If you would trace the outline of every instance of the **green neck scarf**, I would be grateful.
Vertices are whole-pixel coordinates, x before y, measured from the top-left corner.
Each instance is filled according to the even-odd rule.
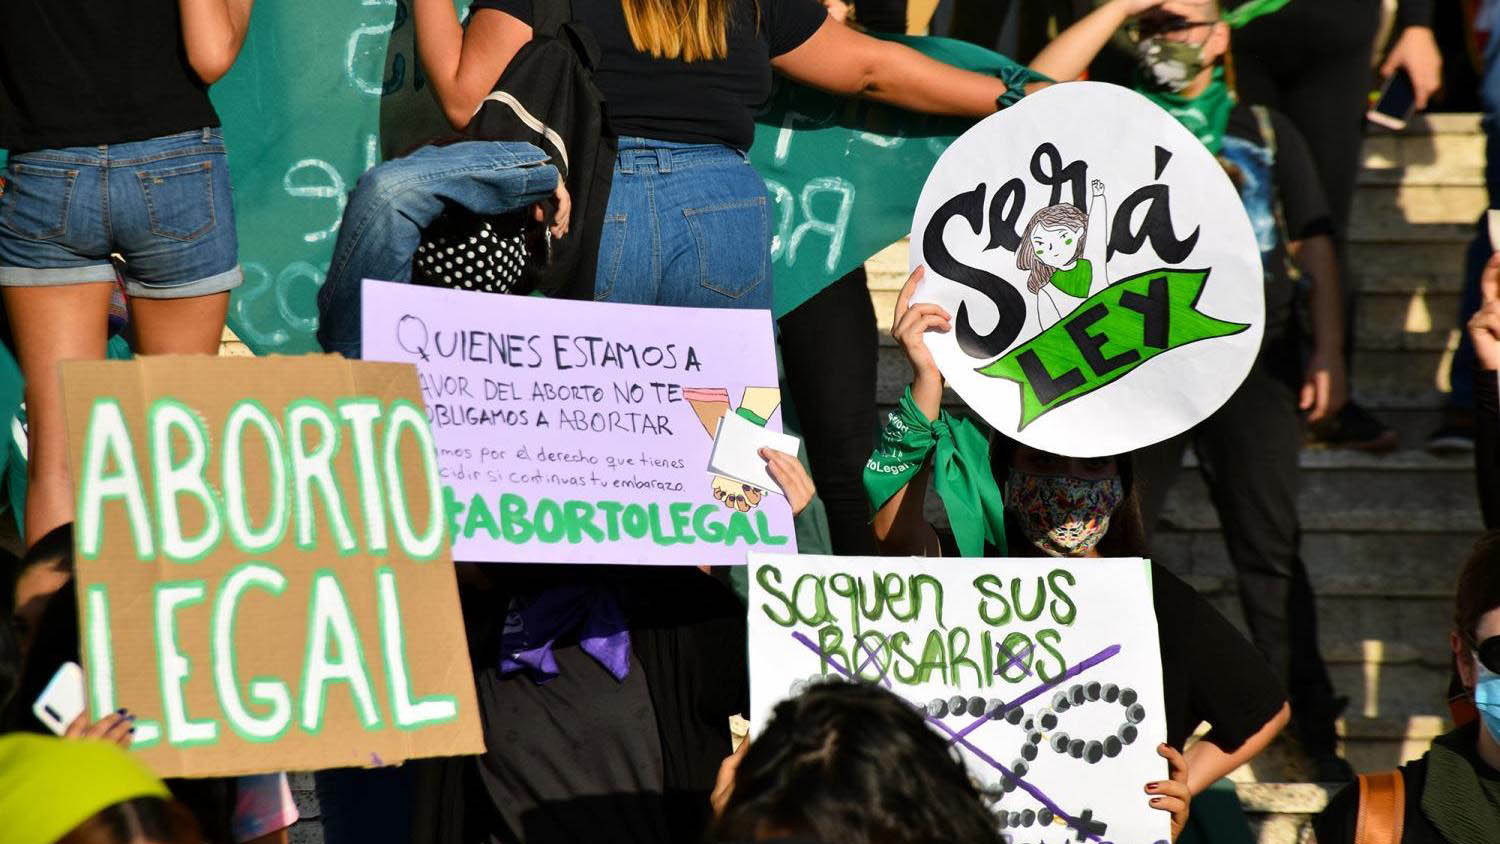
[[[1250,0],[1223,15],[1223,21],[1233,28],[1239,28],[1259,17],[1279,10],[1287,4],[1290,0]]]
[[[1145,85],[1138,79],[1135,87],[1138,92],[1168,112],[1190,131],[1216,156],[1221,151],[1230,113],[1235,104],[1235,97],[1225,81],[1225,73],[1222,66],[1214,67],[1212,80],[1206,89],[1195,97],[1188,97],[1167,91],[1158,90]]]
[[[1500,844],[1500,773],[1490,769],[1478,756],[1476,748],[1478,723],[1450,732],[1435,739],[1427,758],[1427,776],[1421,800],[1422,813],[1442,835],[1445,840],[1465,844]]]
[[[969,557],[984,556],[986,541],[1004,555],[1006,551],[1003,496],[990,468],[989,441],[972,422],[942,411],[936,421],[929,421],[916,406],[908,386],[896,410],[891,413],[875,452],[871,455],[863,474],[866,490],[874,509],[878,509],[916,476],[930,455],[933,459],[934,486],[945,507],[961,556]]]

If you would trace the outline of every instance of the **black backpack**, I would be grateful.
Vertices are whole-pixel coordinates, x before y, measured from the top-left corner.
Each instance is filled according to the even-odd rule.
[[[618,143],[606,120],[604,100],[593,79],[599,59],[598,44],[590,32],[572,20],[571,0],[537,0],[533,5],[533,39],[519,49],[465,130],[469,137],[482,140],[526,141],[544,150],[562,175],[572,203],[569,234],[547,243],[544,262],[531,259],[536,272],[534,289],[548,296],[592,300],[600,236],[608,199]]]

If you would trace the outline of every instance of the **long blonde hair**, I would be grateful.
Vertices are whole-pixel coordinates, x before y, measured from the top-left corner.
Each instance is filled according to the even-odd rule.
[[[727,34],[730,0],[621,0],[629,34],[636,49],[659,59],[679,59],[686,62],[726,59],[728,53]]]

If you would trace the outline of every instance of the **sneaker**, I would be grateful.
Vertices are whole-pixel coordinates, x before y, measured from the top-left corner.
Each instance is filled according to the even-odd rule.
[[[1308,437],[1314,442],[1330,448],[1345,448],[1380,454],[1390,453],[1399,446],[1399,438],[1396,432],[1351,400],[1333,417],[1319,422],[1311,427]]]
[[[1474,449],[1475,425],[1472,412],[1449,409],[1444,414],[1443,423],[1428,436],[1425,445],[1427,451],[1435,455],[1442,455],[1472,453]]]

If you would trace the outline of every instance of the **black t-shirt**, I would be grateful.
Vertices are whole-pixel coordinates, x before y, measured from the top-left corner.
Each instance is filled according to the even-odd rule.
[[[1262,655],[1231,623],[1188,584],[1159,564],[1151,562],[1153,602],[1158,631],[1168,744],[1180,749],[1201,723],[1212,725],[1204,739],[1231,754],[1275,716],[1287,699],[1281,684]],[[951,531],[936,529],[944,556],[959,556]],[[1024,556],[1024,547],[1012,541],[1013,556]],[[997,549],[986,544],[985,556],[1000,556]],[[1131,622],[1122,614],[1121,623]]]
[[[457,828],[426,819],[450,810],[456,795],[423,787],[417,796],[416,844],[467,844],[474,841],[523,844],[582,841],[604,844],[697,844],[708,822],[709,796],[722,760],[730,753],[728,716],[749,711],[745,607],[723,583],[692,568],[487,566],[484,572],[497,586],[491,593],[466,593],[465,611],[487,752],[477,760],[473,798]],[[497,670],[500,626],[511,592],[589,580],[614,589],[629,626],[632,653],[629,674],[621,683],[577,647],[576,636],[558,643],[554,650],[561,674],[541,685],[521,674],[500,677]]]
[[[16,152],[47,148],[124,143],[220,124],[203,84],[186,62],[177,0],[3,0],[0,4],[0,147]]]
[[[1240,104],[1231,112],[1220,157],[1235,165],[1231,173],[1262,249],[1266,286],[1267,327],[1264,341],[1267,347],[1285,337],[1297,291],[1290,270],[1285,240],[1296,241],[1318,235],[1331,235],[1334,230],[1331,213],[1312,157],[1303,135],[1290,120],[1278,112],[1266,111],[1273,139],[1261,132],[1261,121],[1251,107]]]
[[[690,62],[654,58],[635,49],[631,41],[620,0],[573,0],[574,20],[589,30],[599,43],[601,56],[595,79],[604,98],[609,125],[617,135],[687,143],[717,143],[748,151],[753,139],[753,116],[769,97],[772,82],[770,60],[800,46],[827,20],[826,10],[815,0],[730,0],[727,59]],[[473,0],[472,10],[496,9],[529,24],[532,19],[533,0]]]

